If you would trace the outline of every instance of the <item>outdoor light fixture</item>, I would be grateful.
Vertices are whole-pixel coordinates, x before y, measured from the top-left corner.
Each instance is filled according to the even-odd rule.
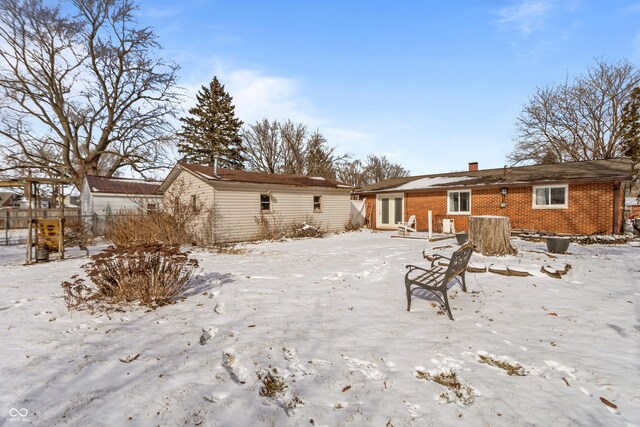
[[[506,208],[507,204],[506,203],[507,187],[503,187],[500,189],[500,193],[502,197],[502,200],[500,206],[502,208]]]

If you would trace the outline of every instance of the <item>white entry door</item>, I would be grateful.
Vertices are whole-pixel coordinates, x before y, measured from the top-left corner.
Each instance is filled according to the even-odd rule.
[[[389,194],[377,195],[377,228],[396,228],[398,223],[403,222],[404,208],[403,193],[397,194]]]

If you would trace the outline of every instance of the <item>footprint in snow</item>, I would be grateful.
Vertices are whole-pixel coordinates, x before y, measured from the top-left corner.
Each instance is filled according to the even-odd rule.
[[[413,404],[407,401],[404,401],[404,404],[407,406],[409,414],[412,418],[417,418],[423,416],[425,413],[418,404]]]
[[[354,358],[350,358],[346,356],[342,357],[347,361],[347,365],[350,371],[358,371],[362,373],[367,379],[374,380],[382,380],[386,378],[386,377],[382,372],[377,369],[378,365],[372,362],[361,360]]]
[[[65,333],[69,333],[74,332],[81,329],[87,329],[88,327],[88,325],[83,323],[74,328],[70,329],[65,331]]]
[[[545,364],[552,369],[566,374],[575,380],[576,376],[573,374],[577,371],[575,370],[577,369],[569,367],[558,362],[551,360],[545,360]]]
[[[224,392],[216,392],[208,395],[203,396],[204,400],[211,403],[220,403],[225,400],[229,397],[229,394]]]
[[[241,364],[236,353],[233,349],[227,349],[222,352],[223,360],[223,366],[227,371],[233,381],[239,384],[246,384],[248,376],[248,372],[246,368]]]
[[[43,312],[35,313],[34,316],[46,315],[47,314],[52,314],[52,312],[50,311],[41,311]]]
[[[294,376],[298,375],[302,376],[309,375],[313,375],[314,371],[304,366],[298,357],[296,352],[294,348],[289,348],[285,347],[282,349],[284,358],[289,362],[289,369],[295,373]]]
[[[217,314],[223,314],[225,311],[226,307],[224,303],[222,302],[218,302],[220,303],[217,303],[214,309],[214,312]]]
[[[204,345],[217,333],[218,329],[214,327],[209,327],[211,328],[204,328],[202,329],[202,333],[200,337],[200,345]]]

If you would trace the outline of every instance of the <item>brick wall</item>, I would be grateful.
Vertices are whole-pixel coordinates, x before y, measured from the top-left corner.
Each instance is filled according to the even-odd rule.
[[[506,199],[507,208],[501,208],[502,197],[498,188],[472,190],[471,201],[471,215],[496,215],[509,217],[513,229],[520,229],[573,234],[611,234],[613,230],[614,194],[612,182],[603,183],[569,184],[568,209],[532,209],[532,186],[509,187]],[[432,229],[436,232],[442,231],[442,218],[454,219],[456,231],[466,231],[468,227],[468,215],[447,215],[447,191],[437,191],[405,193],[404,221],[411,215],[415,215],[420,230],[425,230],[428,226],[428,210],[432,211],[434,221]],[[376,227],[375,218],[375,196],[367,196],[367,218],[371,211],[372,227]],[[619,189],[618,227],[621,227],[624,201],[623,190]]]

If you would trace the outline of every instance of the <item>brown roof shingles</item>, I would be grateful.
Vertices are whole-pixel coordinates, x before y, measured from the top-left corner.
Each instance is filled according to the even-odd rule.
[[[509,185],[524,183],[528,183],[571,180],[591,180],[613,179],[630,180],[632,163],[631,159],[625,158],[584,161],[553,164],[522,166],[516,167],[457,172],[389,179],[377,182],[362,189],[358,193],[367,193],[381,191],[390,191],[408,183],[424,178],[449,178],[461,177],[458,182],[448,179],[446,183],[432,185],[435,187],[476,186]]]
[[[227,181],[266,184],[274,184],[313,187],[346,188],[352,188],[335,180],[325,178],[283,174],[274,174],[218,168],[216,175],[213,167],[187,163],[180,163],[181,166],[199,175],[208,180]]]
[[[148,181],[124,178],[105,177],[99,176],[87,175],[86,177],[87,183],[91,192],[96,193],[122,194],[131,195],[156,195],[161,182],[155,181]]]

